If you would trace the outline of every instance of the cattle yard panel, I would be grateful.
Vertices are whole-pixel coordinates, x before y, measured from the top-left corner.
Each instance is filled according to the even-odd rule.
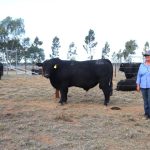
[[[33,69],[32,65],[27,65],[25,68],[24,65],[21,64],[16,67],[12,65],[8,67],[8,65],[7,67],[5,63],[4,65],[4,75],[9,75],[7,74],[11,75],[15,75],[19,74],[19,75],[23,74],[32,75],[37,75],[42,74],[42,73],[41,69],[36,67],[34,68]]]

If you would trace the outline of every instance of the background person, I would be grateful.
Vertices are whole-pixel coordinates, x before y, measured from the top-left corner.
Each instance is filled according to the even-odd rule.
[[[143,55],[145,59],[145,62],[141,64],[138,71],[136,83],[137,85],[137,91],[141,91],[142,92],[142,96],[144,101],[144,110],[145,114],[144,114],[147,119],[150,119],[150,50],[146,51],[145,52]]]

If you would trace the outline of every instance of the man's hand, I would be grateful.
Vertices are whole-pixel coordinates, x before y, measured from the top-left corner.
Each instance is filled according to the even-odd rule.
[[[136,89],[139,93],[140,89],[140,87],[141,86],[137,85]]]

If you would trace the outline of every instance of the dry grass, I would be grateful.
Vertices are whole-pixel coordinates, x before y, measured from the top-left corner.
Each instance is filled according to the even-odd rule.
[[[73,87],[69,89],[68,100],[68,104],[63,106],[59,106],[58,99],[54,98],[55,90],[50,85],[49,80],[46,79],[40,76],[14,75],[7,75],[9,76],[4,76],[0,82],[0,149],[5,150],[10,150],[15,149],[20,150],[36,150],[40,149],[45,150],[128,150],[149,150],[150,144],[150,120],[143,119],[143,101],[142,103],[141,93],[133,92],[128,92],[114,91],[113,95],[107,108],[103,106],[103,94],[101,90],[99,90],[98,86],[92,89],[87,93],[81,89]],[[117,81],[123,78],[123,74],[121,74],[114,79],[114,88],[115,88]],[[121,108],[118,110],[113,110],[112,107],[116,107]]]

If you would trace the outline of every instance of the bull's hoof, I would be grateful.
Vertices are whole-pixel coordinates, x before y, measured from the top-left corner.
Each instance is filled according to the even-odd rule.
[[[62,105],[67,104],[67,102],[61,101],[58,102]]]
[[[110,92],[110,96],[114,95],[113,94],[113,92]]]
[[[67,104],[66,100],[65,102],[62,103]]]
[[[62,106],[65,104],[63,102],[59,102],[61,107]]]
[[[107,106],[108,106],[108,103],[104,102],[104,105]]]
[[[63,101],[60,100],[59,103],[62,104],[63,104]]]

